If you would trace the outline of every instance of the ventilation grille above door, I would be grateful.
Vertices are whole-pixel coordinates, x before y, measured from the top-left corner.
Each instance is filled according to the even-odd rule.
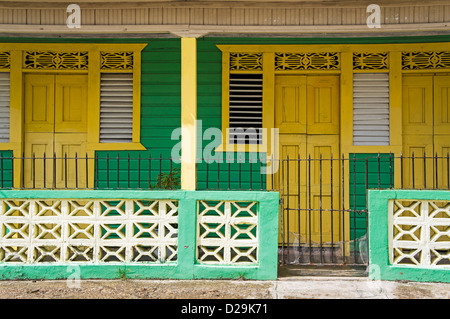
[[[356,73],[353,78],[353,145],[389,145],[389,73]]]
[[[9,142],[10,120],[10,74],[7,72],[0,72],[0,143],[5,143]]]
[[[262,129],[263,125],[262,118],[263,114],[262,109],[262,74],[240,74],[231,73],[230,78],[229,101],[230,105],[229,110],[229,140],[231,144],[262,144]]]
[[[105,143],[117,143],[132,142],[133,120],[133,74],[129,73],[101,73],[100,98],[100,142]]]

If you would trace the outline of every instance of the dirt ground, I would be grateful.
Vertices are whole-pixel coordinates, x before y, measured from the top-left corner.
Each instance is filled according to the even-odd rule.
[[[82,280],[78,286],[74,283],[63,280],[51,281],[6,281],[0,282],[0,299],[268,299],[272,298],[271,289],[271,284],[266,282],[260,282],[217,280],[213,281],[155,280],[135,280],[128,279],[124,280]]]

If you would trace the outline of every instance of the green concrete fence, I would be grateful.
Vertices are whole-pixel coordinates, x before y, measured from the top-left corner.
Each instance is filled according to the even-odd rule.
[[[48,190],[29,191],[23,190],[6,190],[0,192],[0,279],[129,278],[160,278],[183,279],[207,278],[211,279],[226,278],[241,278],[261,280],[272,280],[277,278],[278,207],[279,194],[275,192],[215,191],[160,191]]]
[[[376,280],[405,280],[429,282],[450,282],[450,191],[432,190],[368,190],[369,228],[369,278]]]

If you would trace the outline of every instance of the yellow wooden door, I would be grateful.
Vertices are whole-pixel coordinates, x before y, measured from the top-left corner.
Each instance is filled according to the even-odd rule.
[[[308,199],[311,198],[311,214],[304,214],[305,224],[312,226],[307,229],[307,235],[314,243],[327,245],[340,240],[340,214],[333,213],[331,209],[338,209],[340,202],[340,172],[338,162],[340,152],[339,143],[339,76],[308,76],[307,83],[307,153],[314,159],[310,166],[310,181]],[[330,164],[334,155],[333,166]]]
[[[437,187],[441,189],[448,189],[450,184],[447,158],[450,154],[450,76],[446,75],[439,75],[434,77],[434,152],[439,157],[436,163],[435,160],[435,170],[437,170]]]
[[[406,158],[403,162],[403,188],[428,188],[435,187],[444,188],[448,187],[447,158],[441,158],[436,161],[432,157],[436,155],[440,157],[446,157],[450,149],[450,75],[424,75],[404,76],[403,81],[403,154]]]
[[[57,75],[55,81],[55,122],[54,147],[56,156],[62,159],[56,162],[56,184],[57,188],[68,187],[86,188],[86,163],[85,159],[87,148],[86,149],[87,131],[87,76],[83,75]]]
[[[48,157],[53,155],[54,150],[53,146],[54,122],[54,75],[38,74],[25,74],[25,81],[24,130],[24,154],[26,159],[24,161],[24,186],[28,187],[45,188],[44,183],[49,186],[53,177],[51,162],[44,159],[44,154]],[[35,160],[30,159],[34,156]]]
[[[79,157],[85,157],[86,151],[87,113],[87,75],[66,75],[26,74],[25,79],[25,112],[24,153],[25,157],[24,164],[24,186],[40,188],[65,187],[75,187],[75,171],[80,175],[78,187],[86,187],[85,161],[79,161],[78,170],[74,165],[75,151]],[[57,160],[50,159],[56,154]],[[63,160],[66,153],[68,160]],[[67,175],[67,184],[65,180]]]
[[[316,76],[291,75],[277,77],[275,83],[275,125],[280,131],[280,157],[283,161],[278,174],[274,176],[274,185],[286,195],[283,200],[283,224],[284,242],[292,245],[309,243],[314,244],[320,242],[325,245],[332,240],[336,242],[339,238],[339,217],[331,212],[332,208],[337,208],[339,204],[339,170],[337,165],[331,173],[330,156],[339,157],[339,78],[335,76]],[[310,155],[312,159],[311,163],[306,160]],[[331,174],[333,175],[334,184],[331,183]],[[321,155],[323,162],[319,161]]]
[[[413,76],[405,76],[403,79],[403,104],[402,108],[403,112],[403,155],[405,158],[403,161],[403,188],[422,188],[432,185],[433,171],[433,165],[432,161],[425,158],[433,155],[433,75],[429,75],[423,76],[415,75]]]

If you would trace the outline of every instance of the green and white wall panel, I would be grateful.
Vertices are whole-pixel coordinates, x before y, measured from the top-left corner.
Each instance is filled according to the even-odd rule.
[[[450,191],[432,190],[369,190],[369,246],[370,278],[376,280],[404,280],[438,282],[450,282]]]
[[[108,191],[58,191],[54,190],[24,191],[5,190],[0,195],[0,279],[60,279],[71,275],[74,266],[78,266],[81,278],[119,278],[124,272],[128,278],[171,278],[182,279],[205,278],[245,278],[265,280],[277,278],[278,192],[220,192],[178,191],[123,191],[119,193]]]

